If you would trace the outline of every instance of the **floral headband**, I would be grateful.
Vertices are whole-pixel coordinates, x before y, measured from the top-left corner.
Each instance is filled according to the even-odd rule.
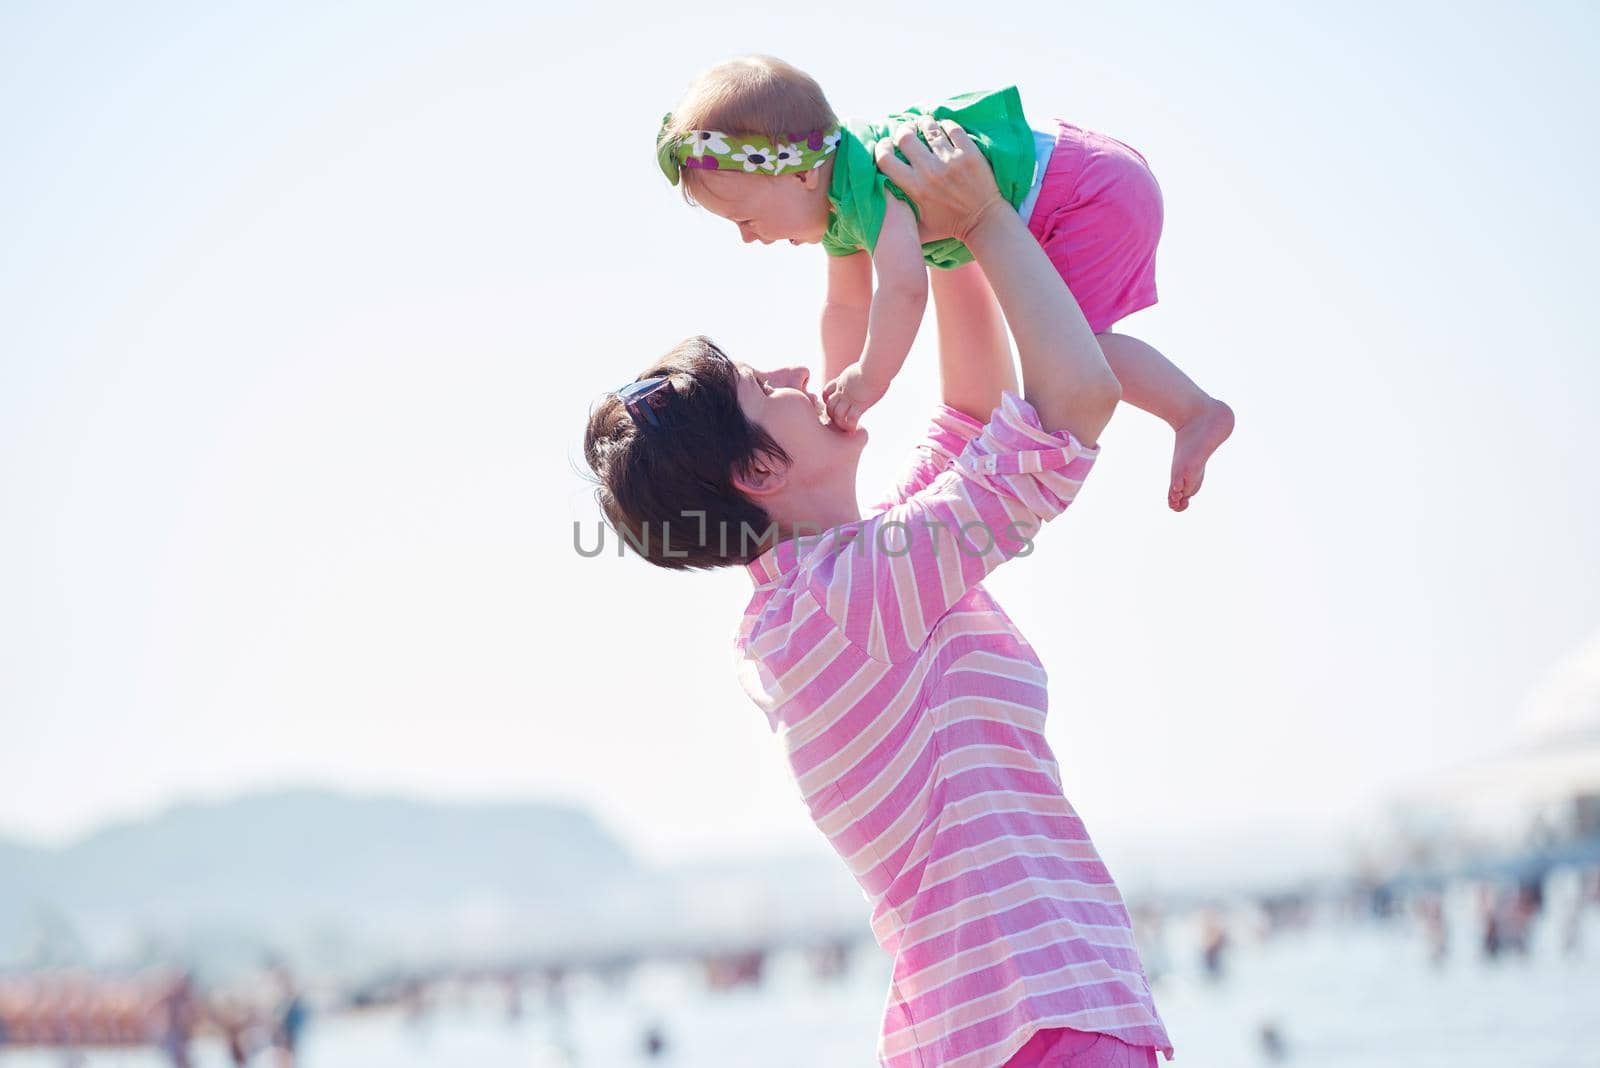
[[[775,141],[762,135],[731,135],[715,131],[693,130],[674,140],[664,136],[672,117],[669,112],[663,119],[657,147],[658,164],[671,184],[678,185],[683,169],[740,170],[749,173],[761,172],[776,176],[786,172],[810,170],[820,166],[836,148],[840,138],[840,127],[788,135]]]

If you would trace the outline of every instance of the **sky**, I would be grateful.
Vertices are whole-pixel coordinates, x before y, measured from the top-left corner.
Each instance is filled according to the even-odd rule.
[[[736,685],[731,641],[751,585],[742,571],[684,575],[573,551],[574,523],[592,544],[598,514],[579,468],[587,407],[685,335],[707,333],[754,367],[819,361],[820,251],[742,246],[729,224],[683,205],[653,162],[654,129],[698,68],[743,51],[778,53],[817,76],[840,113],[870,115],[973,88],[1017,83],[1031,118],[1059,117],[1128,141],[1149,159],[1166,196],[1157,306],[1123,322],[1235,407],[1239,423],[1187,514],[1165,509],[1170,431],[1126,408],[1105,433],[1095,476],[1071,511],[989,582],[1051,672],[1050,740],[1071,798],[1101,842],[1242,828],[1324,826],[1358,818],[1397,791],[1515,744],[1524,695],[1600,626],[1600,512],[1594,182],[1600,15],[1588,4],[1014,4],[996,21],[954,4],[767,11],[724,5],[367,4],[5,4],[0,21],[0,834],[51,844],[185,800],[304,783],[450,799],[543,798],[586,805],[641,855],[662,860],[821,847],[761,714]],[[897,466],[936,397],[931,315],[904,371],[869,419],[863,498]]]

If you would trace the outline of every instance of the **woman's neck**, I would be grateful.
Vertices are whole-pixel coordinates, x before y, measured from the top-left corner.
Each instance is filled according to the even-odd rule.
[[[778,541],[787,540],[796,536],[813,537],[836,527],[859,521],[861,514],[852,484],[847,490],[835,487],[826,492],[808,494],[785,501],[782,508],[768,511],[778,527]]]

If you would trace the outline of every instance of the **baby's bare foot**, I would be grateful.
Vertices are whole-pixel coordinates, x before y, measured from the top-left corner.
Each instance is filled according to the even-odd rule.
[[[1217,448],[1229,437],[1234,427],[1234,415],[1228,404],[1210,398],[1204,411],[1190,420],[1177,430],[1169,490],[1169,508],[1180,512],[1186,509],[1190,498],[1200,491],[1204,476],[1206,462]]]

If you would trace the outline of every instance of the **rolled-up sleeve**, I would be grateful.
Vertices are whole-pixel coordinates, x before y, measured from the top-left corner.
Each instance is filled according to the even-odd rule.
[[[1001,562],[1026,551],[1041,525],[1056,517],[1072,502],[1099,453],[1068,433],[1044,431],[1030,404],[1008,391],[989,420],[956,457],[913,492],[871,519],[830,530],[807,556],[805,583],[852,642],[877,659],[894,663],[917,652],[946,612]],[[934,447],[926,457],[929,467],[938,462],[940,448]]]
[[[927,429],[905,459],[888,492],[872,510],[877,511],[899,504],[926,487],[937,477],[949,469],[970,442],[981,434],[985,424],[965,413],[946,405],[939,405],[932,414]]]

